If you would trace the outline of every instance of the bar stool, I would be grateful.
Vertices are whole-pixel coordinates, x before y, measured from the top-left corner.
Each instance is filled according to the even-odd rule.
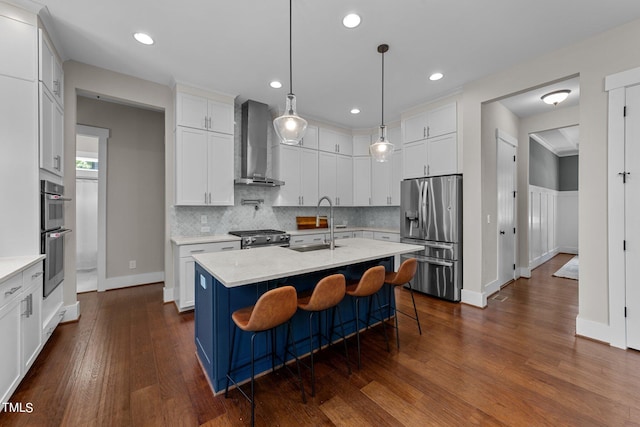
[[[420,336],[421,334],[421,326],[419,320],[416,306],[412,287],[410,282],[413,278],[417,270],[417,261],[414,257],[404,260],[397,272],[386,272],[384,281],[389,287],[390,291],[389,304],[389,318],[390,316],[391,307],[394,310],[397,348],[399,349],[399,338],[398,317],[397,313],[400,313],[412,319],[416,320]],[[396,287],[401,286],[407,284],[409,288],[412,300],[415,316],[414,317],[397,309],[397,304],[395,294]]]
[[[376,266],[368,269],[358,281],[351,281],[346,290],[346,294],[354,298],[356,329],[358,360],[358,368],[361,369],[361,352],[359,328],[359,301],[363,298],[369,298],[369,318],[371,313],[371,303],[374,296],[377,300],[378,304],[378,310],[381,314],[381,308],[379,297],[377,293],[383,286],[385,277],[385,270],[384,266]],[[385,325],[384,319],[381,319],[386,343],[387,345],[387,351],[390,351]]]
[[[346,361],[349,374],[352,372],[349,363],[348,352],[344,327],[339,304],[343,300],[346,289],[346,283],[344,275],[340,274],[334,274],[321,279],[316,285],[310,294],[299,296],[297,304],[298,308],[309,313],[309,334],[310,356],[311,384],[311,395],[315,397],[315,382],[313,332],[313,317],[317,312],[318,324],[318,352],[322,347],[322,338],[325,338],[330,345],[334,334],[334,327],[335,315],[337,311],[340,324],[344,346]],[[322,333],[321,326],[321,314],[326,312],[331,308],[331,327],[327,337]]]
[[[229,367],[226,377],[227,381],[225,391],[225,397],[228,397],[229,381],[233,383],[240,392],[251,404],[251,425],[254,425],[255,402],[254,397],[255,362],[254,355],[254,339],[259,332],[270,332],[272,344],[272,369],[274,369],[275,347],[275,341],[274,330],[281,325],[287,322],[288,336],[291,336],[291,319],[297,310],[297,294],[295,288],[291,286],[284,286],[266,292],[260,297],[254,306],[246,307],[233,312],[232,319],[237,328],[233,328],[229,358]],[[247,364],[232,369],[233,354],[235,341],[236,329],[253,333],[251,337],[251,397],[248,396],[231,376],[232,371],[244,368]],[[298,370],[298,376],[303,402],[306,403],[300,370],[298,357],[295,353],[295,346],[292,346]],[[283,365],[289,369],[284,360]],[[289,345],[288,339],[285,347]]]

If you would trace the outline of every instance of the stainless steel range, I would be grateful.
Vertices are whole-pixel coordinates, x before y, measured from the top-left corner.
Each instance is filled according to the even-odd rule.
[[[270,246],[274,246],[289,247],[290,235],[283,231],[270,229],[265,229],[262,230],[230,231],[229,234],[241,237],[241,249],[246,249]]]

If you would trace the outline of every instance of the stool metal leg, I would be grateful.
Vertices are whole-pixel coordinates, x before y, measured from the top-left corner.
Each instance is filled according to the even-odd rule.
[[[255,393],[255,389],[254,385],[255,379],[254,346],[254,340],[257,333],[253,333],[251,339],[251,400],[251,426],[253,427],[255,425],[255,421],[254,417],[255,413],[255,398],[254,400]]]
[[[293,338],[291,323],[291,319],[287,323],[288,332],[288,336],[291,341],[290,344],[293,352],[293,355],[296,361],[297,368],[298,374],[298,378],[301,392],[303,403],[307,403],[302,381],[300,363],[295,346],[295,341]],[[282,363],[285,363],[284,359]],[[288,342],[287,345],[290,343]]]
[[[344,328],[344,324],[342,318],[340,308],[339,306],[335,306],[333,309],[332,323],[333,321],[333,317],[335,316],[335,312],[337,311],[339,320],[340,322],[343,341],[345,352],[345,356],[349,375],[350,373],[351,375],[351,370],[349,360],[349,359],[346,336]],[[333,330],[333,325],[332,327],[332,332]]]
[[[309,335],[310,357],[311,383],[311,396],[315,396],[315,381],[314,358],[313,334],[313,316],[314,312],[310,312],[309,317]],[[322,338],[318,337],[320,341],[320,339]]]
[[[354,297],[355,312],[356,330],[357,349],[358,359],[358,369],[361,369],[361,348],[360,344],[359,327],[359,297]]]
[[[232,329],[231,348],[230,347],[229,357],[229,361],[227,374],[226,383],[225,394],[225,398],[229,397],[228,396],[229,384],[229,377],[231,373],[232,362],[234,347],[236,331],[237,327],[235,325]]]
[[[386,331],[386,327],[385,326],[386,322],[384,320],[380,323],[382,323],[383,331],[387,347],[387,351],[390,352],[390,348]],[[379,296],[377,293],[373,295],[376,299],[378,304],[378,313],[380,313],[381,318],[382,316],[382,306],[380,302]]]
[[[397,349],[399,349],[400,345],[399,338],[399,334],[398,319],[397,302],[396,297],[395,286],[391,286],[390,285],[393,302],[393,307],[395,319],[396,339]],[[391,301],[389,303],[391,306]],[[389,311],[390,313],[390,308]]]
[[[420,335],[422,334],[421,330],[421,326],[419,321],[418,314],[415,302],[413,290],[410,281],[408,284],[413,304],[415,316],[415,319],[417,323]]]

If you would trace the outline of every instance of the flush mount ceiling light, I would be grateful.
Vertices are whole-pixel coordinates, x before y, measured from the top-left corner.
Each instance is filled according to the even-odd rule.
[[[270,87],[276,89],[278,89],[282,87],[282,83],[279,81],[274,81],[270,82]]]
[[[296,114],[296,99],[292,89],[292,0],[289,0],[289,55],[290,89],[286,99],[285,113],[273,120],[274,129],[282,144],[291,145],[298,145],[300,141],[303,137],[306,131],[307,125],[307,121]]]
[[[140,32],[133,33],[133,37],[139,42],[146,45],[150,45],[154,44],[154,40],[148,34]]]
[[[390,159],[394,149],[394,145],[387,140],[386,126],[384,124],[384,54],[389,50],[389,46],[386,44],[382,44],[378,46],[377,51],[381,54],[382,60],[382,99],[381,106],[382,104],[381,124],[379,128],[379,136],[376,142],[370,145],[369,150],[373,159],[379,162],[386,162]]]
[[[360,109],[356,108],[352,108],[350,111],[350,113],[356,115],[354,114],[359,114],[361,112]]]
[[[354,13],[353,13],[346,15],[343,19],[343,24],[346,28],[350,28],[351,29],[356,27],[360,24],[361,20],[360,16]]]
[[[566,100],[571,91],[566,89],[564,90],[560,90],[548,93],[542,96],[541,99],[547,104],[556,106],[559,103]]]
[[[442,73],[438,72],[431,74],[429,78],[432,81],[436,81],[442,79],[444,75]]]

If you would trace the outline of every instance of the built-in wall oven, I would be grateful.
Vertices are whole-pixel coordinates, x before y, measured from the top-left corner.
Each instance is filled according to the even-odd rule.
[[[45,274],[43,292],[43,296],[46,297],[64,280],[64,235],[72,230],[64,228],[64,202],[72,200],[64,197],[64,186],[45,180],[41,180],[41,253],[45,254],[44,267]]]

